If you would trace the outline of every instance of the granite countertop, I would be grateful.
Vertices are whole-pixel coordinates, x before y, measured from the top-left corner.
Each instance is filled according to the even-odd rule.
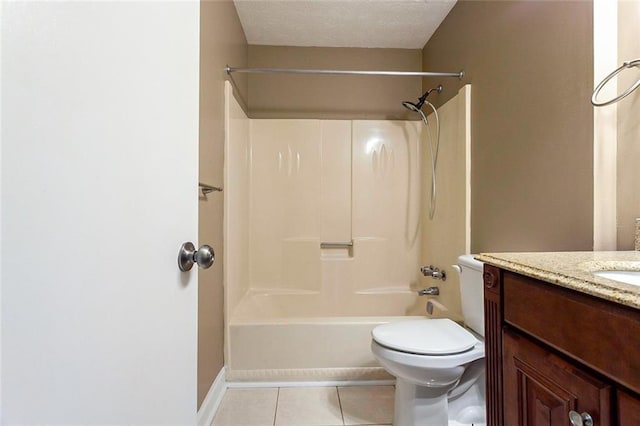
[[[611,301],[634,308],[640,309],[640,286],[633,285],[611,280],[593,275],[591,271],[606,270],[640,270],[640,251],[617,251],[613,252],[550,252],[528,253],[483,253],[476,256],[478,260],[507,270]]]

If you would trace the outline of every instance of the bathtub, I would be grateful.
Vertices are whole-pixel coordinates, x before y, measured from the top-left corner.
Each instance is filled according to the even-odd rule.
[[[415,294],[407,291],[398,293],[352,294],[354,298],[360,299],[359,304],[348,300],[341,303],[326,304],[320,294],[281,294],[248,292],[240,302],[227,326],[226,344],[227,380],[231,382],[329,381],[393,380],[380,366],[370,352],[371,330],[378,325],[398,320],[426,317],[412,315],[350,316],[340,309],[341,305],[367,307],[366,311],[375,312],[378,305],[382,314],[390,311],[390,306],[407,306],[407,314],[415,310],[416,300]],[[355,315],[363,313],[356,311]]]
[[[421,242],[420,235],[421,176],[419,149],[422,125],[416,121],[287,120],[249,119],[231,93],[231,85],[226,85],[224,230],[225,360],[227,381],[343,381],[391,378],[375,361],[370,351],[370,333],[375,326],[425,312],[425,299],[416,296],[417,289],[423,287],[419,273]]]

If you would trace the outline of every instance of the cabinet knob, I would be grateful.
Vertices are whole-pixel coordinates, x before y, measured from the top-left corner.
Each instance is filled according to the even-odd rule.
[[[569,418],[572,426],[593,426],[594,424],[593,420],[589,413],[585,412],[581,414],[573,410],[569,412]]]

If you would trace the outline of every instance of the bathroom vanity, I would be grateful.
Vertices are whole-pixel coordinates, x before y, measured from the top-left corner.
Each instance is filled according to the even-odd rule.
[[[487,424],[491,426],[542,425],[560,425],[633,426],[640,425],[640,286],[609,280],[593,273],[604,270],[640,270],[640,252],[568,252],[564,253],[515,253],[483,254],[476,258],[484,262],[485,340],[487,371]]]

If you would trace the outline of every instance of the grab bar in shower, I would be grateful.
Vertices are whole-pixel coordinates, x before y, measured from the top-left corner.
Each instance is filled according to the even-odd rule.
[[[320,244],[320,248],[323,249],[333,249],[348,248],[352,248],[353,246],[353,241],[348,241],[350,242],[321,242]]]

